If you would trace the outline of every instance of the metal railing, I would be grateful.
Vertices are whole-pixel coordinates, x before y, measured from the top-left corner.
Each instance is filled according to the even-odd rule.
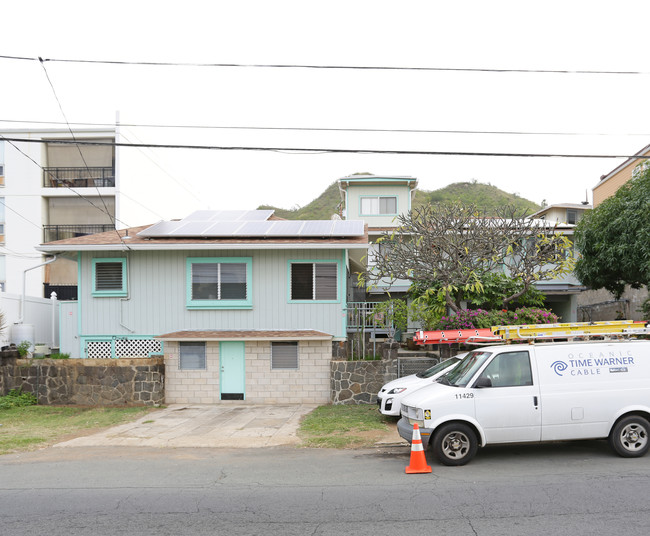
[[[55,284],[43,283],[44,287],[44,295],[43,297],[47,298],[51,297],[52,292],[56,292],[58,301],[70,301],[77,300],[78,292],[78,288],[76,284],[69,284],[63,285]]]
[[[44,237],[44,242],[48,242],[99,233],[113,230],[115,226],[108,224],[90,224],[76,225],[69,224],[65,225],[43,225]]]
[[[351,355],[362,358],[370,354],[373,356],[377,356],[377,334],[386,337],[394,331],[392,327],[383,327],[378,321],[377,315],[374,314],[376,306],[381,302],[348,302],[347,307],[347,329]]]
[[[43,167],[43,187],[61,188],[60,187],[115,187],[115,170],[113,166],[107,167]]]

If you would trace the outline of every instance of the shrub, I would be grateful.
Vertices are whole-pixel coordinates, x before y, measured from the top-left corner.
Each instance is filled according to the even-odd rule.
[[[545,309],[537,308],[521,307],[514,311],[502,310],[496,310],[486,311],[482,309],[477,309],[473,310],[469,309],[460,311],[455,316],[442,317],[434,329],[438,330],[463,329],[480,329],[489,328],[493,326],[528,324],[544,324],[557,323],[559,319],[557,315]]]
[[[27,354],[31,346],[31,342],[26,340],[25,340],[21,342],[16,347],[19,353],[20,357],[25,357]]]
[[[68,353],[54,353],[49,356],[50,359],[68,359],[70,358],[70,354]]]
[[[10,390],[6,396],[0,397],[0,409],[9,409],[15,407],[23,407],[37,404],[37,399],[32,393],[24,393],[21,388]]]

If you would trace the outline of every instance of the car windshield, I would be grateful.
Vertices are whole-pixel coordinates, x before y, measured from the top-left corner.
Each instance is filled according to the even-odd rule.
[[[460,362],[460,358],[452,357],[435,365],[424,371],[417,373],[416,376],[420,378],[429,378],[434,375],[444,370],[454,364]]]
[[[484,364],[486,360],[491,354],[491,352],[477,351],[472,351],[453,369],[442,377],[445,384],[460,387],[465,387],[469,382],[479,368]]]

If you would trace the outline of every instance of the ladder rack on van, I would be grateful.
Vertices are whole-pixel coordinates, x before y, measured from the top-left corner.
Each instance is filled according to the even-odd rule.
[[[585,323],[565,323],[524,325],[494,326],[490,329],[446,330],[434,331],[417,331],[413,339],[415,343],[420,345],[461,343],[470,344],[498,344],[515,340],[569,339],[581,337],[628,337],[634,335],[650,335],[650,330],[645,322],[638,322],[631,320],[622,320],[618,321],[609,321]]]

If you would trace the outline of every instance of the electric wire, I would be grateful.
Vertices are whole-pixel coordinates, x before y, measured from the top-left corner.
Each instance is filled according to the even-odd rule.
[[[372,133],[404,133],[427,134],[502,135],[549,136],[587,136],[650,137],[650,133],[610,133],[588,132],[554,132],[548,131],[464,130],[426,129],[398,129],[376,128],[347,128],[325,127],[292,127],[221,125],[154,124],[140,123],[119,123],[123,127],[173,129],[240,130],[283,131],[310,132],[349,132]],[[54,121],[43,121],[0,119],[0,123],[42,124],[51,125],[63,125],[66,123]],[[111,123],[77,122],[70,122],[70,125],[97,127],[116,127]]]
[[[303,154],[307,153],[330,154],[383,154],[429,156],[459,156],[537,158],[570,158],[593,159],[650,159],[650,155],[597,154],[563,153],[525,153],[503,152],[453,151],[384,150],[374,149],[309,148],[242,146],[222,146],[200,145],[170,144],[138,143],[106,142],[83,140],[74,141],[62,140],[57,140],[57,143],[70,144],[125,147],[140,148],[144,147],[151,148],[227,151],[253,151]],[[31,143],[46,143],[46,140],[6,137],[2,137],[7,141]]]
[[[334,65],[300,64],[268,64],[246,63],[214,63],[154,61],[132,61],[87,59],[37,58],[18,56],[0,55],[0,59],[27,61],[90,64],[166,67],[194,67],[217,68],[253,68],[276,69],[311,69],[334,70],[362,70],[401,71],[450,72],[499,73],[548,74],[597,75],[649,75],[648,71],[582,70],[554,69],[519,69],[495,68],[445,67],[390,66]]]

